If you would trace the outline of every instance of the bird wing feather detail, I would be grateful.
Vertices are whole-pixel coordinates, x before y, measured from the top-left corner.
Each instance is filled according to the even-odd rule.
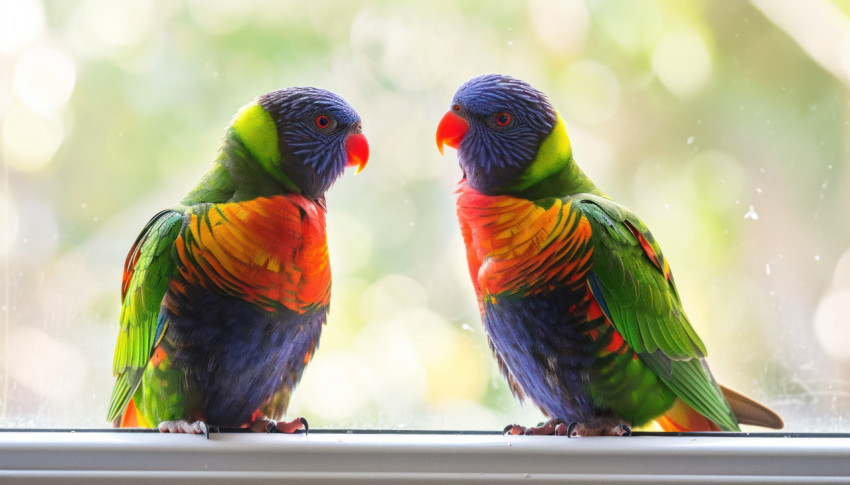
[[[610,321],[641,360],[687,404],[719,425],[723,430],[738,430],[738,425],[729,405],[705,363],[705,347],[690,324],[683,310],[667,263],[654,239],[642,221],[622,207],[605,198],[582,194],[578,205],[593,227],[593,268],[589,273],[588,280],[592,293]]]
[[[108,421],[114,421],[126,406],[139,383],[144,369],[165,329],[166,323],[160,312],[163,297],[167,290],[169,282],[176,270],[176,265],[173,254],[174,244],[182,227],[183,213],[167,210],[159,213],[152,218],[141,232],[126,259],[122,282],[122,306],[120,320],[121,324],[113,362],[113,373],[117,378],[109,404]]]

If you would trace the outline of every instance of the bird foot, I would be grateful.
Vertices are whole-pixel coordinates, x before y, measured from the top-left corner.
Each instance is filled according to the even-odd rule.
[[[174,433],[197,434],[204,434],[208,440],[209,438],[209,427],[204,421],[200,420],[191,422],[186,420],[176,420],[172,421],[164,421],[159,423],[158,430],[162,433]]]
[[[302,417],[297,418],[291,421],[285,422],[279,422],[265,417],[261,417],[250,423],[249,427],[252,431],[262,433],[282,433],[286,434],[307,433],[309,429],[308,421]]]
[[[540,423],[535,427],[531,427],[527,428],[516,424],[509,425],[503,429],[503,434],[510,435],[550,435],[574,437],[587,436],[630,436],[632,432],[628,425],[614,421],[610,419],[602,419],[591,422],[585,423],[574,421],[568,425],[562,419],[552,419],[544,423]]]
[[[531,427],[527,428],[523,426],[515,424],[509,425],[503,430],[503,434],[510,435],[552,435],[563,436],[567,435],[568,427],[566,423],[559,419],[553,419],[544,423],[540,423],[535,427]]]
[[[567,437],[594,436],[631,436],[632,432],[630,427],[627,424],[619,423],[612,425],[610,420],[600,420],[595,422],[583,423],[575,421],[570,424],[567,429]]]

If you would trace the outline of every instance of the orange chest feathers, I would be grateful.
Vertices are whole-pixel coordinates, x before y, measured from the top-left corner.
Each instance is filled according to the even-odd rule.
[[[589,223],[579,211],[572,209],[572,202],[553,199],[547,208],[527,200],[508,196],[485,196],[464,185],[459,191],[457,209],[466,248],[470,274],[480,300],[490,300],[499,294],[527,295],[550,291],[556,287],[580,284],[590,266],[591,249],[589,243],[591,232]]]
[[[331,278],[325,224],[325,209],[316,202],[297,195],[286,195],[235,203],[213,204],[191,212],[177,241],[176,247],[182,277],[188,285],[200,285],[229,295],[238,297],[271,311],[280,305],[297,312],[302,313],[328,304]]]

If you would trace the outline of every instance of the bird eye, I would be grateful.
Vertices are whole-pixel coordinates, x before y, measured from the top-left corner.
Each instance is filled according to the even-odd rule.
[[[318,115],[315,120],[316,126],[320,128],[320,129],[324,129],[328,127],[330,124],[330,119],[325,115]]]
[[[500,112],[502,113],[497,114],[495,120],[497,125],[501,127],[507,126],[511,121],[511,115],[505,112]]]
[[[460,106],[458,104],[454,104],[452,107],[452,110],[456,112],[459,111],[460,111]]]

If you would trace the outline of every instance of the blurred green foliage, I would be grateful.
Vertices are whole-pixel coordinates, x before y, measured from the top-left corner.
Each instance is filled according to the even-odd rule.
[[[642,216],[664,247],[692,322],[708,346],[710,363],[718,379],[778,409],[792,430],[849,430],[841,415],[850,403],[850,234],[847,171],[850,52],[847,5],[828,2],[754,2],[573,0],[392,2],[137,0],[0,0],[0,139],[3,161],[0,189],[0,339],[0,426],[102,426],[111,387],[111,360],[118,319],[120,273],[126,252],[149,216],[180,199],[208,167],[231,115],[257,95],[286,86],[311,85],[330,89],[347,99],[360,113],[373,152],[368,168],[360,175],[347,174],[329,192],[329,230],[334,276],[332,310],[320,347],[293,398],[290,413],[305,415],[313,426],[498,429],[510,422],[537,423],[541,413],[515,403],[490,356],[470,284],[454,212],[454,185],[461,176],[453,155],[438,156],[433,133],[457,86],[474,75],[495,71],[523,78],[548,93],[567,121],[577,161],[604,191]]]

